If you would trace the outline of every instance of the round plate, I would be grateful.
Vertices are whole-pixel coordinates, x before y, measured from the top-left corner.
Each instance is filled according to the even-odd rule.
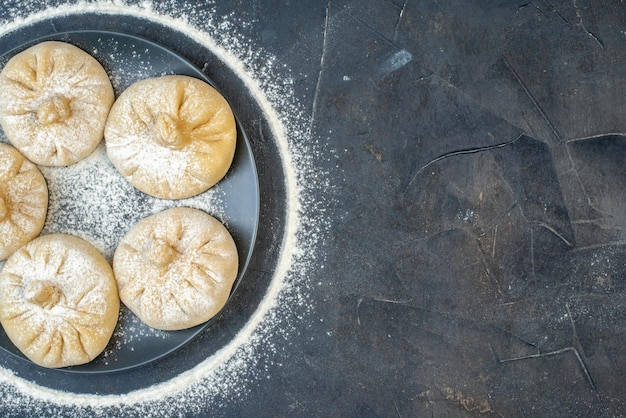
[[[124,189],[124,194],[117,197],[121,200],[133,202],[134,213],[126,214],[122,226],[102,226],[111,235],[107,238],[117,243],[136,221],[167,207],[184,206],[203,206],[203,201],[211,200],[210,207],[214,215],[224,223],[236,242],[239,254],[239,272],[231,293],[231,298],[244,275],[253,250],[259,219],[259,190],[257,173],[251,148],[245,133],[237,119],[238,135],[236,153],[231,167],[225,178],[210,190],[190,200],[178,201],[165,201],[147,196],[131,187]],[[9,51],[0,51],[0,65],[4,65],[12,56],[37,43],[48,40],[57,40],[71,43],[92,55],[101,63],[110,77],[117,96],[128,86],[141,79],[169,74],[187,75],[204,80],[220,90],[204,73],[180,56],[150,41],[130,35],[103,31],[81,31],[60,33],[34,40]],[[204,324],[185,330],[168,332],[155,330],[143,324],[126,307],[122,306],[117,327],[109,344],[102,354],[88,364],[60,369],[68,372],[93,374],[120,371],[144,365],[172,353],[187,343],[203,331],[209,332],[219,314]],[[88,239],[94,224],[75,220],[71,228],[61,222],[44,232],[79,232]],[[13,345],[0,326],[0,348],[28,361],[24,355]],[[95,163],[88,157],[86,171],[114,170],[111,164]],[[103,182],[109,181],[113,174],[106,176],[91,175],[92,179],[101,177]]]

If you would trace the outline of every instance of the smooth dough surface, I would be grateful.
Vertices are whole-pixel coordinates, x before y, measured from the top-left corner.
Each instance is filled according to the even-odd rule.
[[[146,324],[154,328],[165,330],[176,330],[185,329],[205,322],[217,314],[225,304],[237,275],[238,267],[238,255],[236,246],[229,232],[218,220],[202,211],[195,209],[180,207],[167,210],[145,218],[135,225],[122,240],[114,255],[113,266],[121,301]]]
[[[48,191],[45,179],[37,167],[23,156],[16,148],[0,142],[0,260],[4,260],[19,248],[37,236],[41,232],[46,218],[48,201]]]
[[[11,58],[0,74],[0,124],[11,143],[33,162],[40,165],[63,166],[72,164],[88,156],[102,140],[107,117],[114,100],[114,93],[109,77],[99,62],[86,52],[70,44],[56,41],[45,41],[29,48]]]
[[[234,116],[227,102],[221,94],[205,82],[188,76],[174,75],[141,80],[128,87],[113,104],[105,129],[105,139],[108,155],[113,164],[132,185],[143,192],[156,197],[168,199],[179,199],[194,196],[207,190],[225,176],[233,160],[237,136]]]
[[[7,261],[0,274],[0,321],[7,335],[17,348],[33,362],[44,367],[55,368],[83,364],[92,360],[104,350],[112,334],[118,319],[120,302],[111,266],[101,254],[89,243],[79,238],[64,234],[53,234],[38,237],[14,253]]]

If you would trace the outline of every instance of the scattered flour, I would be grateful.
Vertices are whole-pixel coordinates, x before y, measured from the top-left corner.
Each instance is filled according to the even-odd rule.
[[[223,217],[221,205],[222,191],[218,186],[197,197],[175,201],[154,198],[137,192],[121,175],[106,156],[105,146],[102,142],[91,155],[77,163],[67,167],[39,167],[47,182],[49,191],[49,210],[43,233],[61,232],[78,236],[90,242],[111,262],[118,243],[131,226],[147,216],[175,206],[188,206],[200,209],[218,218]]]
[[[115,97],[108,75],[98,61],[80,49],[65,43],[57,43],[53,49],[49,43],[40,43],[16,55],[4,68],[0,84],[4,97],[1,121],[5,132],[15,146],[34,163],[59,166],[71,164],[89,155],[100,141],[109,110]],[[35,109],[36,117],[29,111]],[[78,135],[82,141],[74,140]]]
[[[234,401],[244,397],[251,380],[265,378],[252,373],[261,353],[278,349],[273,342],[277,335],[283,339],[295,329],[293,322],[302,320],[310,311],[308,269],[315,263],[319,264],[315,250],[324,236],[326,225],[324,208],[326,204],[315,192],[318,188],[329,188],[329,181],[315,167],[312,159],[319,144],[313,142],[309,136],[310,116],[294,96],[286,68],[279,68],[275,59],[252,47],[248,41],[237,34],[231,20],[238,18],[230,15],[217,22],[212,14],[192,3],[182,6],[173,2],[131,4],[115,1],[80,2],[47,8],[38,2],[22,2],[15,6],[5,6],[5,14],[12,18],[0,23],[0,38],[19,28],[52,18],[83,13],[96,13],[107,15],[139,16],[180,32],[206,47],[222,59],[239,78],[263,111],[280,151],[287,193],[285,229],[280,257],[265,297],[249,320],[229,344],[193,368],[169,380],[147,388],[120,395],[93,395],[69,393],[40,386],[15,375],[12,371],[0,367],[0,391],[6,411],[26,410],[32,415],[109,416],[115,414],[126,416],[178,416],[199,413],[204,406],[217,404],[224,399]],[[120,181],[105,159],[97,157],[103,152],[102,145],[91,158],[96,161],[79,163],[72,169],[75,175],[110,175],[110,190],[101,193],[123,194],[127,185]],[[106,232],[94,225],[90,238],[109,259],[116,243],[108,241]],[[54,169],[46,169],[44,173],[49,182],[57,184],[51,192],[51,199],[61,199],[69,192]],[[109,213],[104,203],[100,209],[115,228],[124,228],[128,221],[121,222],[128,214]],[[72,221],[67,220],[68,232]]]

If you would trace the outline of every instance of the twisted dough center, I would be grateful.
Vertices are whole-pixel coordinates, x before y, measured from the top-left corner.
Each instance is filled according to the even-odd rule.
[[[43,125],[48,125],[65,121],[70,118],[72,113],[69,99],[61,95],[55,95],[43,101],[37,108],[37,117],[39,122]]]
[[[183,125],[180,120],[165,113],[159,113],[152,130],[152,134],[154,141],[161,146],[176,150],[180,150],[189,142]]]
[[[53,284],[46,281],[41,281],[35,280],[28,285],[24,290],[25,298],[28,301],[45,309],[52,309],[60,300],[62,295],[60,290],[55,286]]]

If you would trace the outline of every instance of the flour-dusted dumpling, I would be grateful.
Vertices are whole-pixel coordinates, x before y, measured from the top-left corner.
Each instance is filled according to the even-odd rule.
[[[16,250],[37,236],[42,230],[46,217],[48,201],[48,189],[44,178],[38,168],[24,157],[18,150],[7,144],[0,143],[0,260],[4,260]]]
[[[0,74],[0,124],[11,143],[36,164],[54,166],[66,166],[81,160],[91,153],[101,141],[108,113],[114,100],[114,92],[108,75],[98,61],[84,51],[70,44],[56,41],[46,41],[29,48],[11,58]]]
[[[0,274],[0,321],[7,335],[17,348],[34,363],[45,367],[56,368],[87,363],[103,351],[111,337],[118,319],[120,302],[111,266],[101,254],[89,243],[79,238],[64,234],[53,234],[38,237],[14,253],[7,261]]]
[[[237,136],[234,116],[227,102],[221,94],[208,84],[200,80],[186,76],[175,75],[147,79],[136,82],[125,90],[113,105],[105,129],[105,139],[108,155],[113,164],[128,181],[139,190],[150,195],[167,199],[179,199],[193,196],[205,191],[225,176],[233,160]]]
[[[114,255],[113,266],[121,301],[145,323],[154,328],[165,330],[180,330],[206,322],[221,310],[229,295],[238,272],[238,255],[236,246],[229,232],[218,220],[200,210],[180,207],[166,210],[143,219],[132,228],[122,240]]]

